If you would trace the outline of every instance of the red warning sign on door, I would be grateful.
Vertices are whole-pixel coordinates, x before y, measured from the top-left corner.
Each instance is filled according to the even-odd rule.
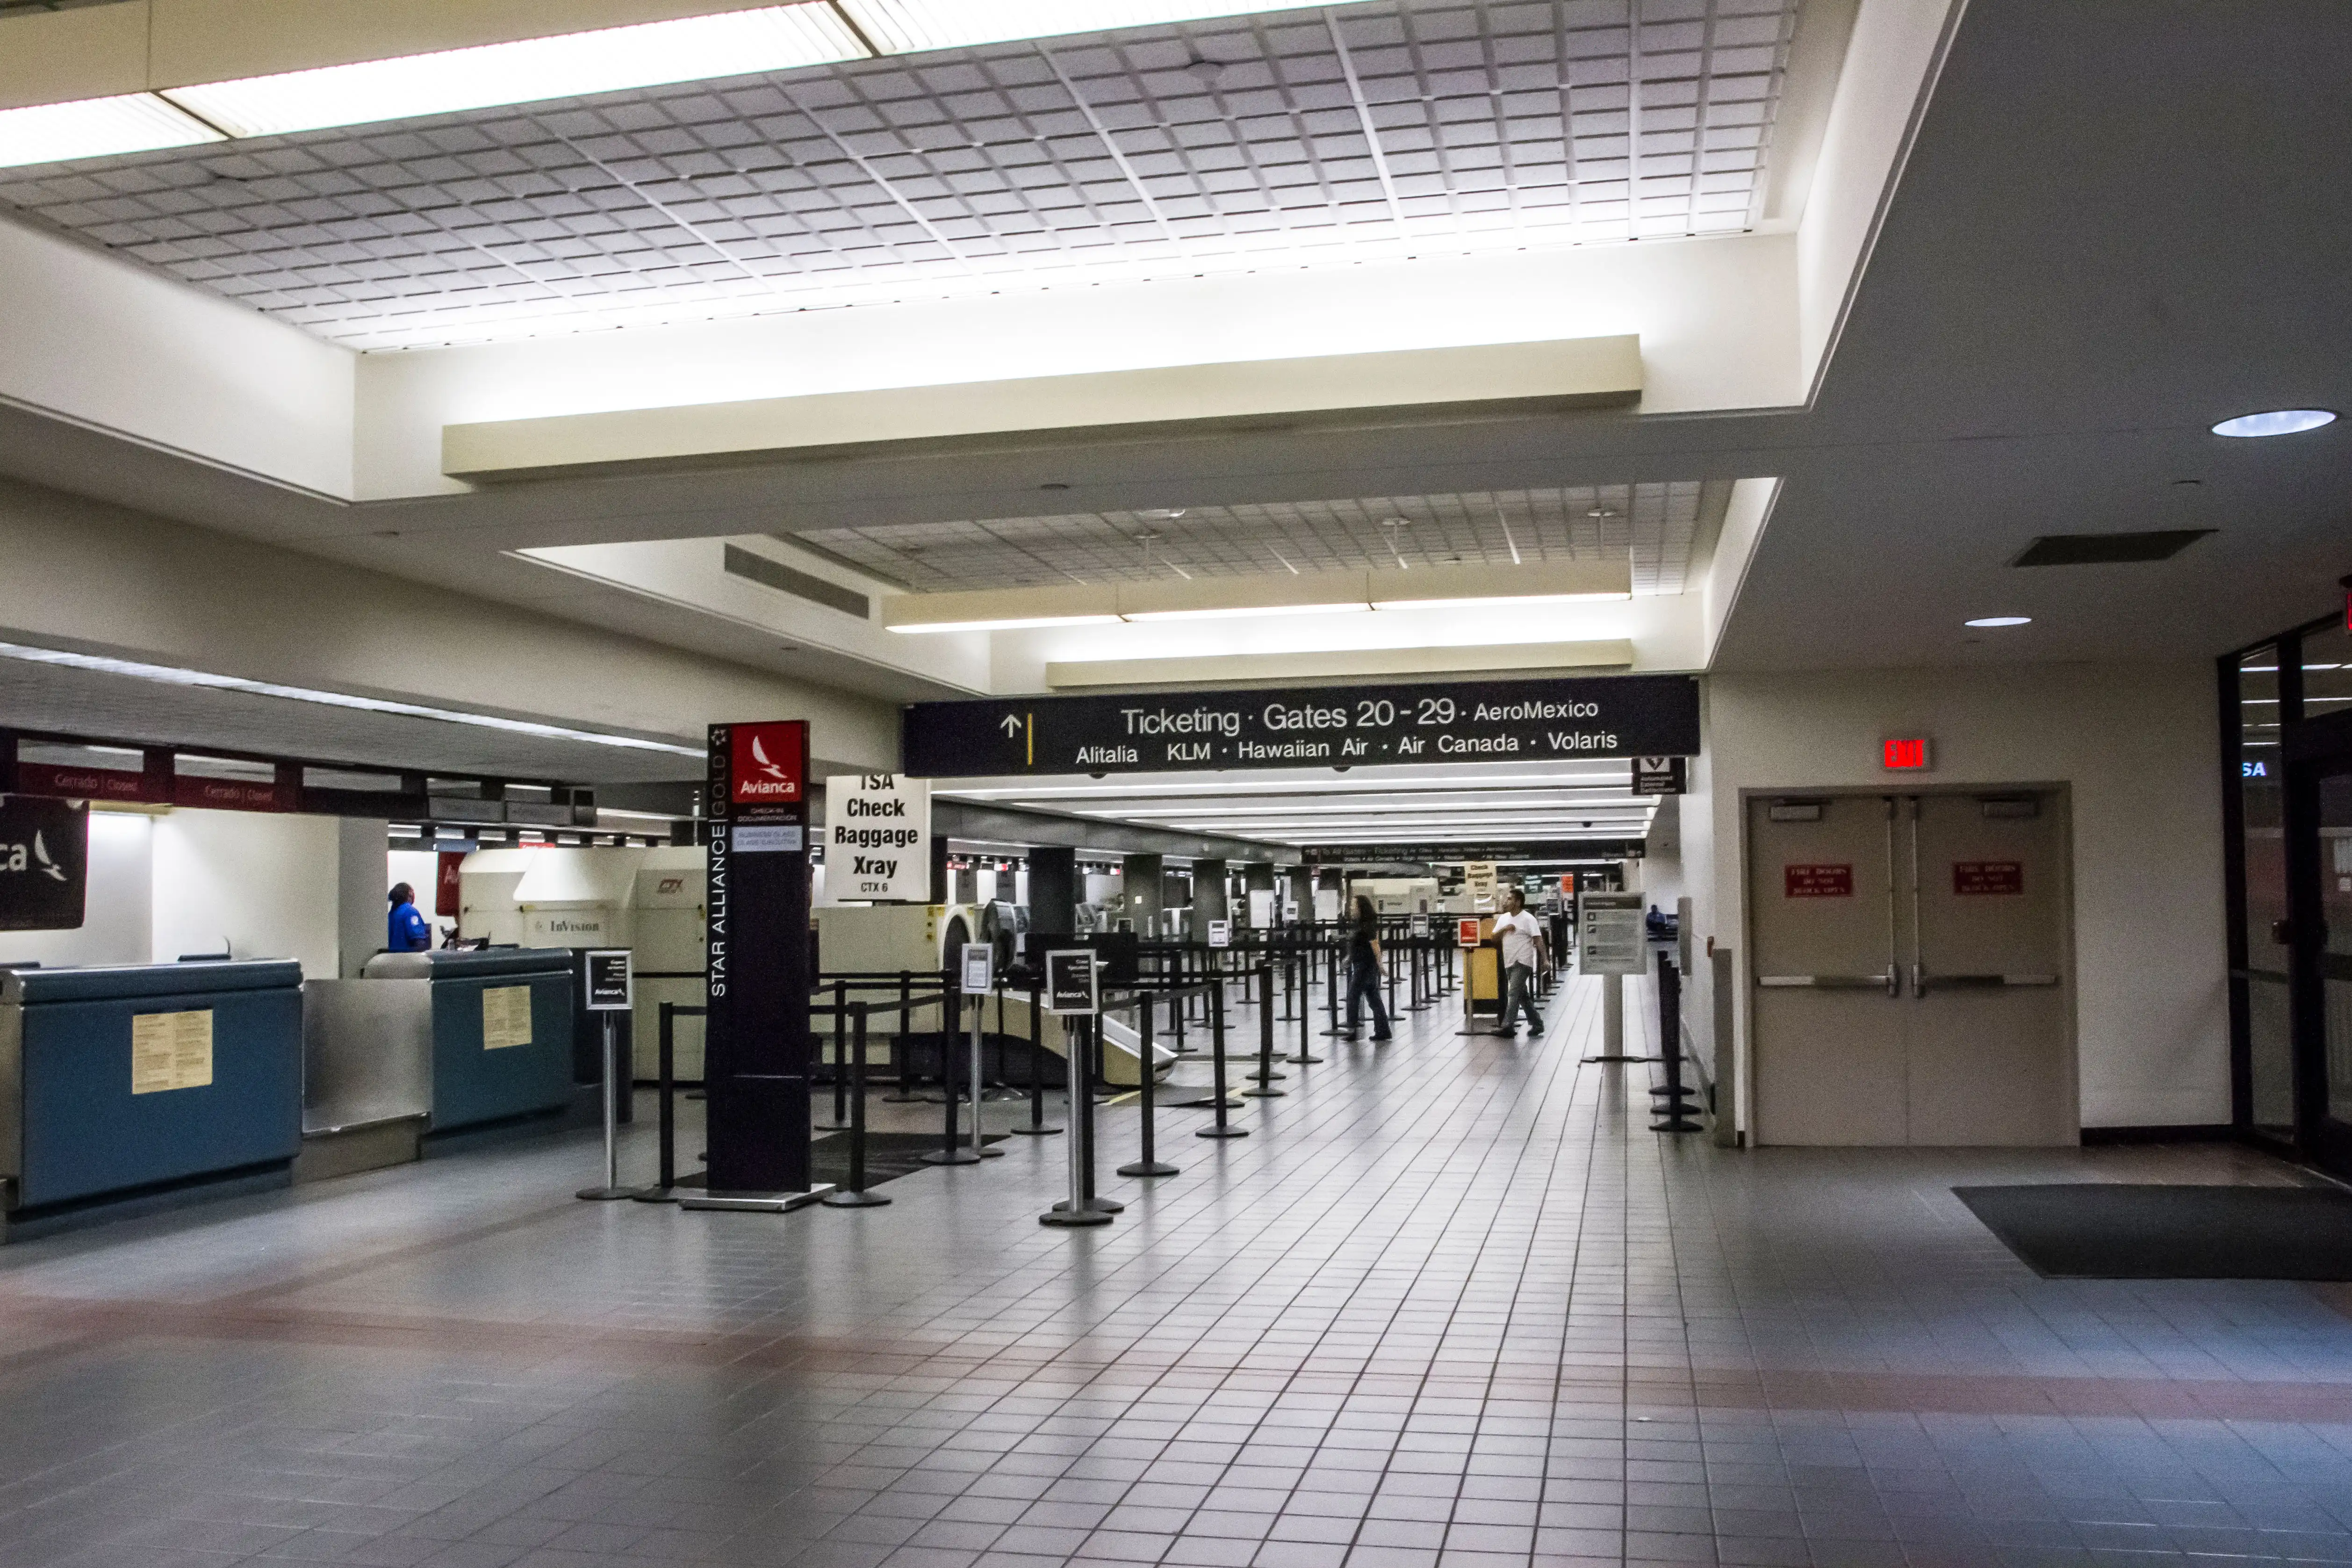
[[[2021,863],[2013,861],[1963,861],[1953,864],[1953,891],[1958,896],[2021,895],[2024,891]]]
[[[1786,864],[1784,868],[1784,896],[1788,898],[1846,898],[1853,895],[1853,867],[1849,864]]]

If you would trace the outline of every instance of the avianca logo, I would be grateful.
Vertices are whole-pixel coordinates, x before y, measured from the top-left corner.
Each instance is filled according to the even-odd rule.
[[[0,846],[0,867],[10,872],[20,873],[37,870],[58,883],[68,881],[66,871],[56,863],[47,850],[41,832],[37,829],[30,846],[21,843]]]
[[[797,726],[773,724],[736,728],[732,797],[737,802],[794,802],[803,798],[802,761],[803,741],[793,731]]]

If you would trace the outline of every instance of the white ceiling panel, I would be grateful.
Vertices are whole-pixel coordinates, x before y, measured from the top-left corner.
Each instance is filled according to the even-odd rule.
[[[1635,594],[1678,595],[1728,488],[1676,480],[1443,495],[1370,498],[811,530],[791,537],[917,591],[975,590],[1070,583],[1087,584],[1471,563],[1505,564],[1601,560],[1631,562]]]
[[[998,45],[12,171],[0,185],[5,205],[338,342],[376,348],[473,342],[646,321],[729,315],[1138,276],[1736,232],[1755,224],[1798,0],[1381,0],[1369,4]]]

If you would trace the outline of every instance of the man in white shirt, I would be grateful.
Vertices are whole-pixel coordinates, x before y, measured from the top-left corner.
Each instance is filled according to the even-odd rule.
[[[1548,944],[1541,922],[1526,910],[1522,892],[1515,888],[1506,895],[1507,912],[1495,918],[1493,929],[1501,942],[1507,995],[1500,1026],[1505,1034],[1514,1032],[1517,1015],[1524,1009],[1531,1039],[1540,1036],[1544,1026],[1533,1002],[1534,979],[1538,963],[1548,963]]]

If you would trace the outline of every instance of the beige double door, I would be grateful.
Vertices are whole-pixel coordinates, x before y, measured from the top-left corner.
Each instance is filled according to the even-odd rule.
[[[2063,795],[2024,789],[1985,793],[1754,797],[1748,802],[1748,848],[1754,1141],[1759,1143],[1855,1146],[2072,1144],[2079,1140],[2073,1043],[2070,923]]]

